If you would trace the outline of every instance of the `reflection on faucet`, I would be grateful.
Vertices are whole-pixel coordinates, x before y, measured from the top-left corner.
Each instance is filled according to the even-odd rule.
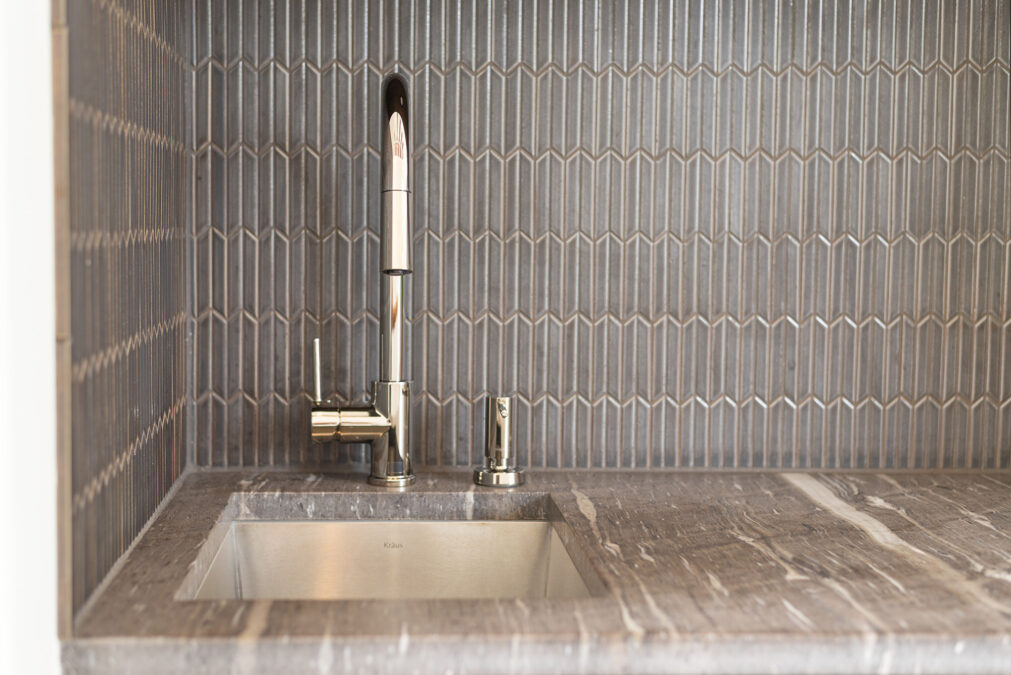
[[[321,401],[319,339],[314,339],[314,366],[315,380],[314,403],[311,413],[311,436],[314,441],[369,442],[372,448],[370,484],[402,488],[415,480],[411,468],[409,437],[410,408],[409,385],[404,372],[404,329],[406,309],[404,301],[404,281],[412,271],[410,256],[411,240],[409,216],[409,124],[407,90],[402,77],[391,75],[383,86],[381,250],[380,378],[373,384],[372,403],[362,406],[337,406]]]

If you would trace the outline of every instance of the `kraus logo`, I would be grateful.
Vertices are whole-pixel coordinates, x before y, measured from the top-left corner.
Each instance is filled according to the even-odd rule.
[[[403,549],[404,547],[402,543],[385,541],[384,544],[384,549]]]

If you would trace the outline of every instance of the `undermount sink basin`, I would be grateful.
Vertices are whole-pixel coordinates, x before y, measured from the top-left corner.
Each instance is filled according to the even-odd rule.
[[[392,521],[360,520],[356,521],[236,521],[229,523],[192,599],[300,599],[333,600],[366,599],[589,598],[590,593],[550,521]]]

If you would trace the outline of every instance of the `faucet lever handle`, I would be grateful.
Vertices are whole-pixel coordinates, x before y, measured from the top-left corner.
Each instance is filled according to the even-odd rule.
[[[322,404],[321,360],[320,353],[320,340],[318,337],[313,339],[313,353],[314,397],[313,396],[314,404],[318,406]]]

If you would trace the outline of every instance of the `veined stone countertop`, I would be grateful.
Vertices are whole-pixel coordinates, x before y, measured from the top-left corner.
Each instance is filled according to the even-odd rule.
[[[109,582],[78,618],[74,638],[64,644],[63,663],[69,672],[551,672],[1011,672],[1011,473],[853,473],[532,471],[524,487],[503,491],[474,487],[469,472],[422,472],[415,486],[400,494],[369,486],[361,475],[205,471],[191,473]],[[243,601],[181,601],[173,599],[218,519],[507,518],[559,516],[570,526],[577,565],[592,566],[605,586],[603,596],[574,600]]]

